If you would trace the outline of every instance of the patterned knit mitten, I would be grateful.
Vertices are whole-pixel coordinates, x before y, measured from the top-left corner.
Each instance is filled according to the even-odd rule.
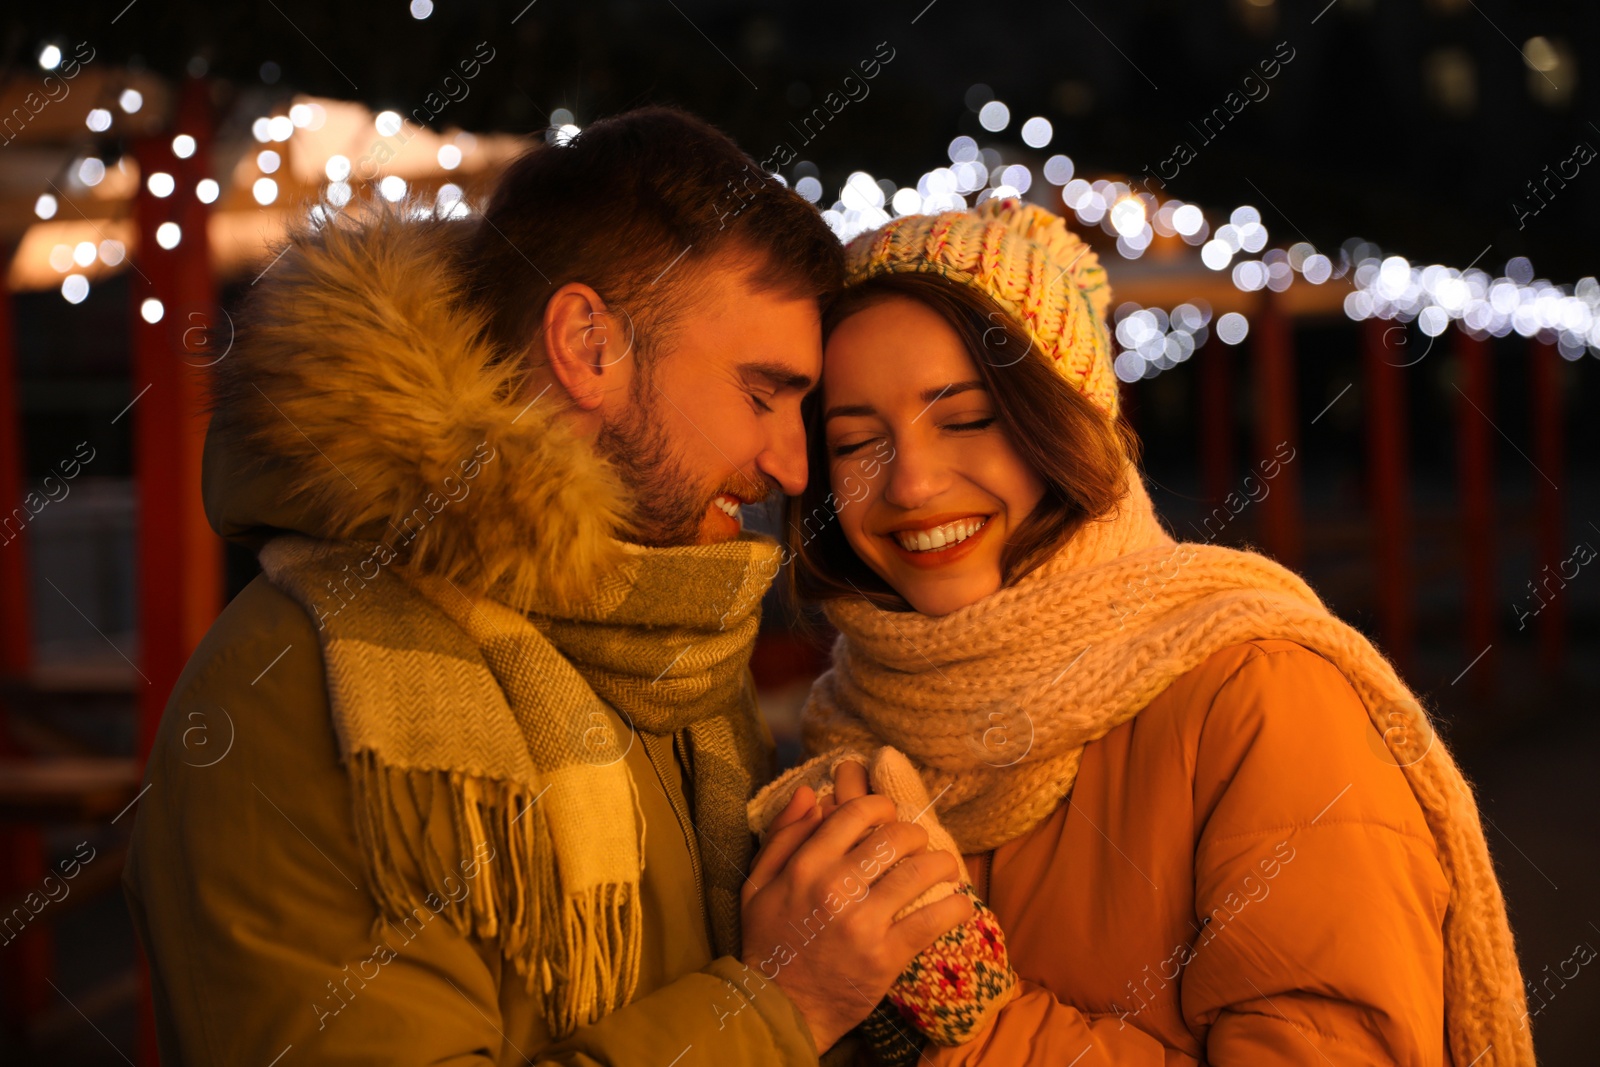
[[[939,1045],[956,1045],[973,1038],[1010,999],[1017,981],[994,913],[976,896],[956,842],[939,823],[919,773],[903,753],[887,745],[867,755],[843,750],[819,756],[786,773],[761,792],[750,804],[751,829],[763,833],[800,785],[811,785],[820,798],[831,793],[833,768],[848,757],[866,763],[871,791],[893,799],[900,819],[919,822],[929,834],[929,850],[947,850],[957,857],[960,881],[957,886],[944,881],[929,889],[896,915],[896,920],[958,891],[972,899],[976,912],[966,923],[946,933],[916,956],[894,983],[885,1000],[862,1027],[881,1063],[899,1064],[908,1053],[915,1060],[919,1034]],[[901,1019],[878,1018],[891,1003]]]

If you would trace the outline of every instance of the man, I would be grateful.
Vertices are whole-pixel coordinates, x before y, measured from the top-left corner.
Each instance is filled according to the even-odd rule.
[[[872,1009],[910,957],[967,916],[961,897],[893,917],[956,867],[882,797],[863,797],[773,836],[752,883],[744,801],[771,774],[772,740],[758,717],[747,665],[761,598],[779,559],[773,542],[740,532],[739,509],[777,490],[798,494],[807,477],[799,403],[821,373],[818,299],[840,280],[840,248],[812,207],[764,174],[723,135],[679,112],[652,108],[595,123],[570,143],[535,150],[510,167],[481,220],[336,219],[295,239],[257,287],[234,354],[220,363],[203,479],[208,514],[217,532],[258,549],[265,571],[230,604],[196,651],[172,695],[150,761],[124,884],[151,967],[163,1063],[190,1063],[812,1063]]]

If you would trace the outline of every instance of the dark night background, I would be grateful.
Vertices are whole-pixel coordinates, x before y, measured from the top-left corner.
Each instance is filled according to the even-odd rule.
[[[249,139],[249,123],[303,93],[410,113],[481,40],[497,53],[440,122],[470,131],[539,135],[561,107],[580,125],[646,102],[680,104],[728,131],[759,160],[885,41],[895,57],[799,156],[819,167],[825,207],[857,169],[905,186],[945,161],[950,139],[964,133],[1035,169],[1032,199],[1066,211],[1037,168],[1050,153],[1069,153],[1080,177],[1138,177],[1187,140],[1198,154],[1158,192],[1202,205],[1213,220],[1243,202],[1259,207],[1275,248],[1303,239],[1332,255],[1355,236],[1412,260],[1502,273],[1511,256],[1528,256],[1536,276],[1567,286],[1600,272],[1600,157],[1584,166],[1537,211],[1529,190],[1584,143],[1600,150],[1600,19],[1592,6],[1474,0],[1361,0],[974,4],[968,0],[788,4],[658,0],[541,0],[475,5],[442,0],[421,20],[402,1],[248,0],[205,6],[116,1],[17,6],[0,41],[0,82],[36,75],[41,43],[93,41],[100,65],[147,71],[175,84],[192,74],[210,78],[220,141]],[[1527,978],[1540,982],[1582,942],[1600,946],[1600,801],[1593,762],[1600,751],[1600,578],[1587,571],[1571,585],[1565,655],[1552,667],[1512,614],[1536,566],[1533,528],[1541,475],[1528,457],[1538,418],[1524,368],[1528,343],[1516,335],[1494,342],[1496,672],[1478,669],[1461,637],[1461,520],[1457,507],[1454,327],[1406,376],[1417,652],[1407,673],[1478,788]],[[1341,314],[1295,322],[1296,397],[1306,529],[1302,569],[1335,610],[1376,635],[1379,590],[1368,549],[1382,535],[1371,512],[1359,330]],[[129,403],[126,281],[113,278],[75,308],[53,291],[18,293],[14,302],[28,480],[37,480],[85,424]],[[119,893],[111,891],[62,919],[51,1013],[0,1036],[0,1060],[118,1064],[135,1049],[135,951]],[[1161,509],[1178,527],[1210,509],[1195,460],[1201,394],[1192,362],[1132,386],[1131,405]],[[1600,543],[1599,373],[1593,352],[1559,365],[1563,468],[1558,475],[1563,543]],[[1600,977],[1587,968],[1552,991],[1534,1026],[1542,1064],[1593,1064]],[[61,709],[52,728],[109,751],[132,750],[134,726],[125,706],[110,698]],[[1283,44],[1294,56],[1208,145],[1191,128]],[[1256,457],[1247,345],[1240,348],[1229,422],[1241,477]],[[768,668],[794,688],[817,667],[814,650],[782,641],[783,611],[771,612]],[[33,182],[0,148],[0,199],[15,233],[32,221]],[[1010,105],[1012,125],[991,135],[968,102],[975,85]],[[97,472],[128,482],[133,448],[122,424]],[[1026,149],[1016,127],[1035,114],[1054,124],[1048,148]],[[116,577],[106,611],[131,618],[129,582]],[[135,518],[117,511],[114,539],[130,559]],[[1252,543],[1261,533],[1248,513],[1228,539]],[[83,834],[63,827],[47,840],[62,854]],[[1097,243],[1114,283],[1126,262]],[[61,148],[62,164],[95,140],[80,127],[80,144]],[[230,589],[254,565],[232,555]],[[98,140],[102,153],[119,151],[114,132]]]

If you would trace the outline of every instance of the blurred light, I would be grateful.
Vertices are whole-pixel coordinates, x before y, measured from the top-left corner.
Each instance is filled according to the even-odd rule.
[[[288,114],[291,123],[298,128],[308,128],[313,121],[316,114],[309,105],[302,103],[291,105]]]
[[[564,107],[558,107],[551,112],[549,118],[550,125],[557,128],[561,126],[575,124],[576,118],[575,113]]]
[[[53,44],[43,47],[38,56],[38,63],[41,68],[47,70],[53,70],[58,68],[61,62],[62,54],[58,46]]]
[[[193,136],[186,134],[179,134],[174,137],[171,143],[172,151],[177,158],[185,159],[193,156],[197,148],[197,142]]]
[[[1125,351],[1116,357],[1114,364],[1114,371],[1119,380],[1128,383],[1140,380],[1144,376],[1145,362],[1137,352]]]
[[[100,260],[108,266],[114,267],[122,263],[126,256],[126,249],[122,242],[114,239],[105,239],[100,242],[98,252]]]
[[[565,144],[571,142],[581,131],[580,127],[571,123],[567,123],[558,127],[555,133],[554,142],[557,144]]]
[[[409,7],[410,12],[413,18],[417,20],[423,20],[428,18],[433,11],[434,7],[432,0],[411,0]]]
[[[807,176],[799,179],[794,186],[796,192],[809,202],[815,203],[822,197],[823,187],[820,181],[814,177]]]
[[[1430,306],[1424,308],[1419,314],[1417,320],[1418,325],[1422,332],[1428,336],[1436,337],[1443,333],[1450,321],[1449,315],[1439,307]]]
[[[1249,205],[1241,205],[1230,214],[1230,222],[1241,228],[1250,223],[1260,223],[1260,215],[1257,209]]]
[[[102,132],[110,128],[112,121],[112,115],[110,111],[104,108],[93,108],[88,113],[86,120],[87,127],[93,132]]]
[[[160,322],[164,315],[164,306],[160,300],[152,297],[144,300],[139,307],[141,316],[147,323],[154,324]]]
[[[119,95],[119,104],[124,112],[130,114],[138,112],[141,108],[143,103],[143,96],[137,89],[127,88]]]
[[[1013,164],[1004,168],[1002,172],[1002,184],[1015,190],[1015,195],[1025,194],[1031,186],[1032,176],[1028,168],[1020,164]]]
[[[39,196],[36,200],[34,208],[36,216],[43,220],[51,219],[56,214],[58,207],[57,199],[51,194],[46,193]]]
[[[48,258],[52,267],[59,272],[65,272],[73,266],[73,250],[71,246],[64,244],[57,244],[52,249]]]
[[[1174,211],[1172,217],[1173,228],[1182,236],[1191,236],[1199,232],[1204,220],[1203,214],[1200,208],[1192,204],[1184,204]]]
[[[1534,274],[1531,262],[1527,257],[1517,256],[1508,261],[1505,268],[1505,273],[1508,278],[1519,285],[1527,285],[1532,282]]]
[[[71,274],[64,279],[61,286],[61,294],[70,304],[79,304],[86,298],[90,290],[89,281],[81,274]]]
[[[206,178],[198,182],[196,188],[196,196],[203,203],[209,204],[215,202],[220,194],[220,186],[214,179]]]
[[[98,186],[106,176],[106,163],[102,162],[101,158],[92,155],[78,165],[78,180],[87,186]]]
[[[448,170],[456,169],[462,161],[462,152],[455,144],[444,144],[439,147],[437,154],[437,161],[442,168]]]
[[[176,223],[167,222],[162,224],[157,228],[156,235],[157,244],[163,249],[170,250],[176,247],[180,243],[182,235],[181,229]]]
[[[1521,51],[1524,59],[1530,69],[1541,72],[1549,72],[1559,66],[1560,61],[1556,50],[1550,41],[1544,36],[1535,36],[1526,41]]]
[[[1146,223],[1145,206],[1142,200],[1135,196],[1128,196],[1117,201],[1111,211],[1111,222],[1114,229],[1124,237],[1132,237],[1140,233]]]
[[[1021,128],[1021,136],[1024,143],[1033,148],[1040,149],[1048,146],[1053,136],[1053,129],[1051,123],[1043,117],[1034,117],[1027,120]]]
[[[891,204],[897,215],[907,215],[919,213],[922,208],[922,197],[915,189],[907,188],[899,188],[892,198]]]
[[[1249,252],[1258,253],[1264,248],[1268,238],[1268,231],[1259,222],[1249,221],[1239,225],[1239,241],[1242,249]]]
[[[1222,270],[1227,267],[1232,255],[1232,249],[1226,242],[1219,238],[1212,238],[1201,248],[1201,258],[1204,265],[1213,270]]]
[[[251,128],[254,139],[261,143],[266,143],[272,139],[270,118],[262,117],[254,121]]]
[[[344,181],[336,181],[329,184],[326,191],[326,198],[330,204],[338,208],[345,206],[350,200],[353,194],[351,186]]]
[[[89,241],[77,243],[73,250],[72,259],[79,267],[87,267],[94,263],[97,257],[97,249],[94,243]]]
[[[1331,261],[1327,256],[1320,253],[1315,253],[1305,258],[1302,269],[1302,273],[1306,280],[1314,284],[1321,284],[1325,282],[1331,277],[1332,269]]]
[[[337,154],[329,157],[325,165],[325,174],[330,181],[337,182],[343,182],[350,176],[352,168],[350,160],[343,155]]]
[[[952,140],[948,146],[947,153],[949,160],[953,163],[969,162],[977,159],[979,155],[979,147],[974,139],[969,136],[961,135]]]
[[[281,142],[289,140],[294,131],[294,123],[286,116],[273,116],[268,123],[269,134],[272,141]]]
[[[846,208],[864,212],[882,208],[885,202],[884,192],[867,172],[857,171],[850,174],[840,192],[840,198]]]
[[[1259,290],[1265,286],[1267,278],[1267,271],[1259,260],[1246,260],[1234,265],[1232,273],[1232,279],[1235,286],[1241,290],[1247,292]]]
[[[406,195],[407,187],[406,182],[401,178],[395,175],[390,175],[383,178],[379,184],[379,193],[387,200],[391,202],[398,202]]]
[[[1075,169],[1074,163],[1070,157],[1062,154],[1058,154],[1050,157],[1044,165],[1043,171],[1047,181],[1055,185],[1064,185],[1072,179]]]
[[[268,149],[258,153],[256,160],[258,168],[265,174],[271,174],[277,171],[281,163],[281,156],[275,151]]]
[[[379,113],[374,119],[376,131],[382,136],[388,137],[398,134],[402,128],[402,121],[399,115],[391,110],[386,110]]]
[[[1010,110],[1004,103],[997,100],[992,100],[982,106],[979,112],[979,122],[984,129],[994,133],[1004,130],[1010,121]]]
[[[1249,324],[1244,315],[1236,312],[1230,312],[1218,317],[1216,324],[1216,333],[1219,339],[1228,344],[1235,345],[1244,340],[1249,331]]]
[[[147,187],[152,195],[158,198],[165,198],[171,195],[175,188],[175,180],[172,175],[165,172],[156,172],[149,175],[147,182]]]
[[[252,186],[252,194],[257,203],[264,206],[272,203],[276,200],[278,193],[278,186],[275,180],[267,177],[263,177],[256,180]]]

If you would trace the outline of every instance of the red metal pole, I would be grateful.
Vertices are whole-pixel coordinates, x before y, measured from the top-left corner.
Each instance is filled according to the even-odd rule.
[[[1537,616],[1540,667],[1552,671],[1560,669],[1565,660],[1567,634],[1565,580],[1560,573],[1561,563],[1569,551],[1564,539],[1564,515],[1558,485],[1563,476],[1563,416],[1561,378],[1564,364],[1554,344],[1537,336],[1528,343],[1533,413],[1533,461],[1536,468],[1536,575],[1534,582],[1546,604]]]
[[[206,83],[191,79],[182,90],[173,129],[162,136],[141,139],[133,144],[141,175],[164,171],[174,176],[177,188],[169,198],[155,198],[144,184],[135,196],[138,271],[130,281],[133,344],[134,443],[140,517],[138,555],[142,683],[139,688],[138,752],[146,759],[167,700],[188,658],[222,606],[222,546],[206,522],[201,497],[201,457],[206,426],[206,369],[231,341],[225,324],[220,329],[208,234],[209,209],[194,195],[198,180],[209,176],[212,120]],[[138,1057],[147,1066],[158,1062],[153,1003],[142,953]],[[175,132],[194,136],[198,148],[188,159],[177,159],[170,146]],[[176,222],[182,235],[175,249],[162,249],[156,237],[160,225]],[[161,318],[150,324],[141,311],[146,299],[160,300]]]
[[[1235,430],[1232,356],[1233,346],[1222,343],[1208,333],[1206,341],[1194,355],[1199,381],[1200,402],[1198,416],[1203,493],[1212,508],[1220,507],[1233,487],[1235,464]]]
[[[1460,401],[1457,406],[1457,463],[1460,500],[1460,534],[1462,538],[1465,602],[1464,634],[1468,661],[1492,648],[1495,641],[1494,441],[1493,437],[1491,345],[1488,339],[1457,329],[1454,333],[1460,376]],[[1491,650],[1475,670],[1480,690],[1493,693],[1495,656]]]
[[[1296,455],[1299,442],[1291,324],[1276,293],[1268,293],[1253,330],[1252,353],[1255,363],[1257,408],[1255,446],[1258,463],[1281,455]],[[1284,462],[1260,503],[1262,544],[1269,554],[1292,569],[1300,566],[1303,540],[1298,465]]]
[[[138,270],[130,285],[133,345],[134,441],[140,515],[138,558],[142,680],[139,687],[140,757],[146,756],[167,699],[188,657],[221,607],[221,545],[206,523],[200,495],[200,460],[206,425],[205,356],[189,353],[196,329],[215,331],[218,319],[207,232],[208,208],[195,197],[194,186],[207,167],[211,123],[204,83],[191,80],[182,91],[175,130],[193,135],[200,146],[189,160],[179,160],[172,152],[170,134],[138,140],[133,147],[143,176],[162,171],[174,174],[178,188],[169,198],[155,198],[145,183],[135,196]],[[168,222],[178,224],[182,236],[174,249],[162,249],[157,241],[157,228]],[[162,316],[152,324],[140,313],[146,299],[160,300]]]
[[[32,633],[26,528],[31,514],[24,505],[25,460],[22,442],[18,368],[15,355],[11,292],[0,283],[0,677],[17,678],[27,675],[32,669]],[[6,248],[0,262],[8,266],[15,249]]]
[[[26,467],[21,428],[21,408],[10,290],[0,283],[0,677],[19,683],[31,673],[33,661],[27,530],[32,514],[25,501]],[[32,923],[18,934],[14,929],[0,935],[0,990],[7,1029],[15,1031],[44,1011],[54,944],[48,924]],[[0,869],[0,896],[8,897],[38,888],[47,873],[41,832],[30,826],[0,826],[0,855],[5,857],[4,869]],[[8,709],[0,703],[0,755],[13,758],[24,756],[11,734]],[[0,256],[0,263],[8,267],[13,249]]]
[[[1389,331],[1406,328],[1374,317],[1363,323],[1363,357],[1366,400],[1367,462],[1373,520],[1373,548],[1377,582],[1379,627],[1389,657],[1403,673],[1411,662],[1414,627],[1412,545],[1412,524],[1408,498],[1409,466],[1403,369],[1388,361],[1390,349],[1384,340]]]

